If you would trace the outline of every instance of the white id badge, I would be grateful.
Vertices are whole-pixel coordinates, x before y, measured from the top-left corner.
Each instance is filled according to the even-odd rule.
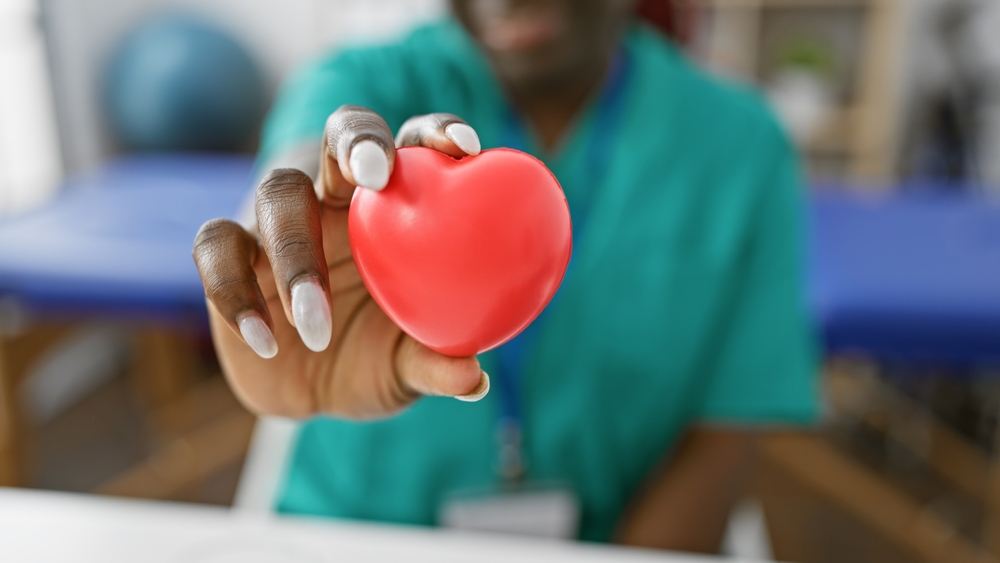
[[[503,533],[565,539],[576,539],[580,517],[580,503],[570,487],[546,485],[529,485],[510,489],[494,489],[474,491],[461,491],[448,495],[439,508],[438,519],[441,526],[454,529]]]

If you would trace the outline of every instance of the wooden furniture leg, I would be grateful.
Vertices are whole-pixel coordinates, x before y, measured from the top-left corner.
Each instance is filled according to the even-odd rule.
[[[997,440],[992,458],[984,450],[952,428],[939,421],[930,410],[876,378],[860,378],[859,372],[876,373],[877,365],[855,361],[834,361],[827,364],[826,377],[834,410],[838,415],[857,418],[864,427],[884,435],[890,440],[913,454],[952,486],[970,497],[981,501],[984,508],[982,543],[993,556],[1000,560],[1000,454],[1000,426],[996,432]],[[901,419],[922,429],[917,440],[907,439],[906,435],[890,431],[892,419]],[[850,406],[852,396],[860,394],[874,398],[873,404],[864,405],[863,411]]]
[[[19,460],[17,438],[17,419],[16,402],[14,396],[14,384],[12,371],[7,361],[7,337],[0,335],[0,486],[15,486],[19,484]]]
[[[178,330],[172,330],[167,327],[148,327],[142,329],[137,335],[134,342],[134,358],[132,368],[132,377],[138,389],[143,403],[155,413],[162,412],[161,406],[177,403],[198,380],[200,373],[200,363],[195,349],[190,340]],[[156,417],[154,423],[161,434],[175,434],[183,431],[175,423],[177,417]]]
[[[23,430],[17,390],[22,380],[34,364],[57,343],[77,328],[77,324],[42,324],[28,328],[13,334],[0,333],[0,486],[19,486],[23,481],[25,444],[22,438]]]
[[[760,459],[773,471],[804,486],[872,530],[914,560],[929,563],[985,563],[999,561],[985,550],[962,536],[953,526],[900,491],[876,473],[857,464],[815,435],[788,432],[765,437],[760,444]],[[776,556],[780,558],[792,555],[778,552],[781,542],[775,541]],[[761,496],[767,513],[767,494]]]
[[[986,512],[984,520],[983,541],[992,554],[1000,560],[1000,418],[998,418],[997,427],[995,431],[993,452],[989,465],[989,474],[987,487],[984,495],[987,503]]]

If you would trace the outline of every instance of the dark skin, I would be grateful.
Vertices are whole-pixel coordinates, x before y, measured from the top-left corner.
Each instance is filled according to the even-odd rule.
[[[565,131],[584,105],[600,87],[622,34],[630,21],[636,4],[636,0],[526,0],[451,0],[453,12],[487,54],[508,96],[532,125],[546,146],[552,147]]]
[[[347,209],[354,189],[382,188],[391,170],[397,146],[426,146],[456,157],[479,152],[478,136],[457,115],[437,114],[415,117],[403,124],[395,140],[384,119],[366,108],[347,106],[330,115],[320,150],[320,170],[316,181],[297,169],[276,169],[265,175],[258,188],[255,225],[245,227],[225,219],[208,222],[197,235],[193,254],[206,289],[214,342],[226,377],[242,402],[255,413],[303,418],[321,414],[361,420],[392,416],[427,394],[478,400],[488,391],[488,378],[475,358],[449,358],[428,349],[402,332],[371,299],[354,266],[347,237]],[[578,114],[600,88],[617,45],[632,16],[635,0],[452,0],[453,11],[487,55],[504,90],[548,149],[558,145]],[[654,470],[619,522],[617,540],[628,545],[707,552],[717,551],[729,511],[739,495],[750,451],[751,436],[735,431],[691,427],[660,469]]]

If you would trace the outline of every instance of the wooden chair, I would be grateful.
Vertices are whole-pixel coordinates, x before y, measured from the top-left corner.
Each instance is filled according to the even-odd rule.
[[[955,562],[984,563],[1000,561],[1000,553],[990,540],[997,537],[998,467],[980,449],[953,430],[938,421],[924,408],[883,384],[876,383],[859,391],[867,397],[868,404],[859,421],[868,429],[883,433],[898,446],[912,453],[955,489],[983,503],[987,512],[987,542],[983,545],[965,536],[952,524],[885,476],[859,462],[818,433],[789,432],[764,438],[759,445],[760,468],[756,480],[756,492],[763,501],[777,558],[807,561],[819,560],[818,550],[831,558],[830,548],[820,537],[833,519],[843,524],[842,530],[854,528],[852,533],[840,533],[841,541],[863,537],[861,550],[882,554],[872,560],[886,561]],[[844,395],[860,390],[847,391],[857,363],[833,362],[828,365],[826,376],[835,415],[845,416]],[[922,425],[926,439],[918,443],[899,438],[904,434],[886,432],[890,417],[904,417],[908,424]],[[867,371],[875,368],[865,364]]]

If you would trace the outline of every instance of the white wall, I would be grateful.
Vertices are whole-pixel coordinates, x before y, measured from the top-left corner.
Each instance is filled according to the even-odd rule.
[[[34,0],[1,0],[0,5],[0,76],[3,80],[0,90],[0,215],[10,214],[42,203],[52,194],[61,177],[59,148],[52,96],[46,65],[45,45],[38,23],[37,5]]]
[[[228,30],[247,47],[262,66],[272,93],[286,73],[298,62],[310,55],[345,41],[376,41],[391,38],[417,22],[435,17],[443,11],[446,4],[444,0],[43,0],[51,48],[64,158],[68,171],[79,171],[99,163],[114,150],[113,140],[100,110],[102,79],[107,58],[121,38],[141,21],[158,13],[181,11],[198,14]]]

